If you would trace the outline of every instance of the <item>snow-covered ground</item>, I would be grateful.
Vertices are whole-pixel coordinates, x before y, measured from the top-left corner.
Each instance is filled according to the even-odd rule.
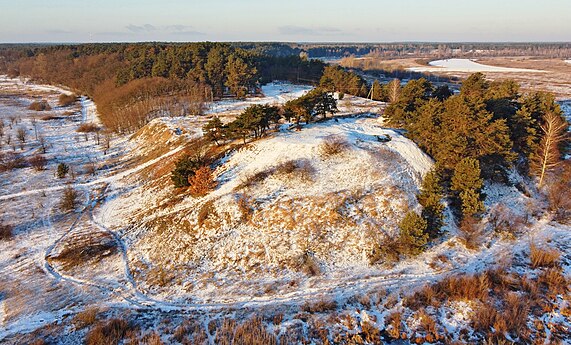
[[[447,59],[445,60],[437,60],[429,63],[430,66],[422,67],[412,67],[407,70],[418,72],[507,72],[520,73],[524,72],[531,73],[544,73],[547,71],[528,69],[510,68],[493,66],[481,64],[473,60],[467,59]]]
[[[504,239],[489,231],[481,250],[468,250],[460,243],[454,222],[447,224],[445,237],[416,258],[402,261],[394,267],[370,266],[366,255],[379,235],[394,235],[395,225],[406,208],[417,209],[416,193],[422,176],[432,167],[432,161],[414,143],[395,130],[383,127],[379,117],[383,104],[349,96],[340,102],[341,115],[375,113],[358,117],[332,119],[295,131],[284,123],[276,133],[226,154],[214,171],[219,187],[203,199],[176,195],[171,186],[168,167],[185,142],[199,135],[203,118],[157,118],[130,140],[114,138],[106,155],[92,134],[87,140],[75,130],[82,122],[98,122],[94,104],[86,98],[72,108],[57,108],[57,96],[68,91],[0,77],[0,118],[15,141],[17,128],[25,128],[29,141],[0,147],[1,154],[14,152],[26,159],[39,150],[31,118],[39,115],[26,109],[33,98],[46,98],[54,109],[40,115],[54,114],[54,119],[38,120],[37,129],[47,141],[47,170],[37,172],[28,167],[0,173],[0,220],[15,227],[13,240],[0,242],[0,342],[8,342],[13,335],[31,332],[46,325],[67,324],[62,334],[78,332],[68,319],[92,304],[113,311],[138,309],[140,313],[169,312],[189,313],[208,326],[210,310],[221,317],[236,315],[236,311],[301,304],[326,296],[351,309],[357,296],[374,296],[382,291],[396,291],[395,308],[402,308],[402,294],[453,274],[480,272],[501,262],[518,259],[529,247],[529,238],[550,243],[564,251],[564,272],[569,272],[567,249],[571,247],[571,228],[550,222],[548,217],[526,219],[520,230],[525,236]],[[508,207],[515,218],[525,215],[533,200],[512,187],[487,183],[485,191],[487,208]],[[56,258],[66,248],[91,239],[115,243],[108,255],[69,268]],[[277,83],[265,88],[265,97],[218,104],[230,114],[257,102],[282,103],[310,88]],[[467,325],[470,306],[462,301],[449,308],[442,307],[442,314],[452,335]],[[64,214],[58,207],[62,189],[69,185],[80,192],[81,205],[76,212]],[[338,155],[326,156],[322,150],[323,142],[333,137],[347,145]],[[73,177],[58,179],[53,176],[57,163],[64,162],[75,168]],[[380,311],[384,302],[371,306],[376,325],[382,328],[388,310]],[[296,168],[290,172],[277,169],[284,163],[294,161]],[[95,176],[83,166],[96,163]],[[367,313],[358,311],[352,316],[367,319]],[[320,272],[304,274],[304,265]],[[378,141],[388,135],[392,138],[387,142]],[[66,343],[82,343],[79,338]],[[159,147],[158,151],[144,146]]]
[[[278,105],[283,104],[288,101],[299,97],[308,92],[312,87],[304,85],[298,85],[285,82],[272,82],[262,86],[263,97],[254,97],[241,100],[230,99],[214,102],[206,112],[207,114],[222,115],[236,115],[249,106],[255,104],[261,104]]]
[[[565,60],[565,62],[571,64],[571,60]]]

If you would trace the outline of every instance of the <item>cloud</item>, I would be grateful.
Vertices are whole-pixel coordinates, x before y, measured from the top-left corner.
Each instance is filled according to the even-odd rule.
[[[153,32],[157,31],[157,28],[154,26],[150,24],[145,24],[140,26],[131,24],[130,24],[125,27],[125,28],[130,31],[134,33]]]
[[[157,26],[150,24],[136,25],[130,24],[125,27],[129,32],[131,34],[147,34],[151,33],[158,34],[164,34],[186,36],[202,36],[206,34],[199,31],[194,30],[192,26],[184,25],[173,25]]]
[[[344,34],[342,30],[332,27],[314,27],[316,28],[298,26],[290,25],[282,26],[278,28],[279,33],[283,35],[301,35],[320,36],[337,35]]]

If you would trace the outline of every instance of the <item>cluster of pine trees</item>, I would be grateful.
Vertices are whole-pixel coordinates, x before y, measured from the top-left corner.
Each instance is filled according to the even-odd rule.
[[[532,92],[524,95],[520,94],[518,84],[511,80],[488,82],[480,72],[469,77],[463,84],[459,94],[455,95],[442,88],[435,89],[432,84],[423,79],[409,81],[400,91],[398,99],[387,108],[385,114],[391,125],[407,129],[407,135],[436,160],[437,174],[463,218],[479,216],[484,210],[482,191],[483,179],[507,180],[505,173],[506,169],[515,166],[524,174],[537,175],[541,181],[545,168],[550,166],[548,160],[555,155],[558,159],[564,146],[562,138],[567,130],[567,123],[552,94],[541,92]],[[558,141],[547,148],[553,155],[546,154],[546,137],[550,135],[548,127],[552,121],[552,136]],[[426,210],[427,197],[423,196],[420,200]],[[428,175],[428,180],[434,180],[434,176]],[[432,217],[426,217],[429,222]]]
[[[248,137],[256,139],[265,135],[272,125],[277,125],[282,118],[288,120],[293,120],[299,129],[301,121],[305,121],[307,124],[317,119],[325,119],[328,113],[333,114],[337,112],[337,101],[330,92],[317,88],[296,99],[289,101],[282,107],[267,105],[252,105],[247,108],[233,121],[225,125],[217,116],[213,118],[203,126],[203,132],[206,139],[219,145],[225,141],[237,139],[242,139],[245,144]]]

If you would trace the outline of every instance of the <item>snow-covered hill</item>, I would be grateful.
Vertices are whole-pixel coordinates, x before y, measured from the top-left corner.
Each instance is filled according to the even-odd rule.
[[[251,289],[239,291],[237,283],[251,279],[258,289],[281,280],[305,279],[301,262],[309,255],[321,273],[339,275],[341,271],[368,270],[368,256],[381,237],[394,235],[397,223],[406,209],[418,207],[415,196],[422,175],[430,169],[432,161],[412,142],[393,130],[382,127],[376,118],[351,118],[335,120],[309,126],[301,131],[291,131],[282,126],[282,130],[268,138],[254,142],[227,157],[215,170],[219,187],[206,197],[197,199],[188,196],[173,206],[162,210],[154,207],[160,199],[174,197],[171,189],[161,192],[143,186],[107,201],[95,215],[114,228],[128,227],[124,234],[129,244],[129,255],[133,266],[140,268],[140,278],[152,289],[155,270],[185,270],[185,277],[177,280],[180,286],[207,284],[205,276],[209,272],[215,273],[220,287],[238,295],[251,294]],[[328,156],[321,151],[324,143],[333,140],[343,146],[340,153]],[[211,290],[204,286],[203,298],[214,298]],[[137,224],[116,222],[135,218],[139,220]],[[385,144],[378,139],[388,135],[393,139]]]

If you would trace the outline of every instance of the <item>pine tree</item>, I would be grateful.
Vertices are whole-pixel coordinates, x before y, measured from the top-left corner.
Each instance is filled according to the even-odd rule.
[[[213,89],[214,95],[218,97],[222,97],[224,92],[225,76],[225,70],[227,50],[221,46],[212,48],[208,53],[206,62],[204,66],[208,77],[209,82]]]
[[[433,238],[438,235],[443,224],[444,216],[443,212],[444,210],[444,206],[441,201],[444,196],[440,178],[436,171],[432,170],[426,174],[423,180],[420,194],[417,197],[418,201],[424,207],[421,214],[423,218],[427,223],[427,233]]]
[[[223,123],[218,117],[214,117],[204,125],[202,129],[205,137],[210,141],[214,141],[216,145],[219,145],[219,141],[223,139]]]
[[[241,58],[234,55],[230,55],[227,62],[226,67],[227,80],[226,80],[225,84],[234,95],[239,98],[245,97],[249,92],[249,90],[253,83],[257,72],[256,68],[248,66],[248,64]]]
[[[480,177],[481,173],[480,166],[478,160],[471,158],[465,158],[456,165],[451,181],[451,190],[456,192],[456,195],[461,202],[462,214],[464,218],[472,216],[485,210],[483,202],[481,200],[481,196],[480,192],[483,185],[483,179]]]
[[[69,166],[64,163],[60,163],[57,167],[57,177],[61,179],[65,178],[69,171]]]
[[[372,85],[371,90],[371,98],[374,100],[378,101],[382,101],[383,99],[383,88],[379,82],[378,80],[375,80]]]
[[[428,239],[428,234],[426,233],[427,227],[427,223],[425,219],[413,211],[409,211],[401,221],[399,224],[400,233],[399,238],[399,245],[401,253],[407,255],[417,255],[423,251]]]

